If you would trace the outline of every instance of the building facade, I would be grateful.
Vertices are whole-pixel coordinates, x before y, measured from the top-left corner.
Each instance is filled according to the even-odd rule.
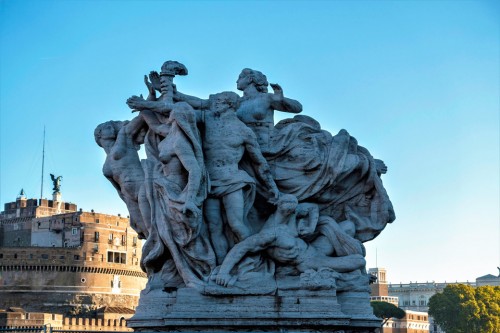
[[[140,269],[140,261],[142,246],[134,230],[130,228],[128,218],[79,210],[75,204],[58,201],[61,197],[54,195],[54,200],[27,199],[21,194],[15,202],[5,203],[5,210],[0,213],[0,308],[21,307],[30,312],[81,313],[103,307],[120,307],[134,309],[138,303],[139,296],[147,281],[146,274]]]
[[[376,278],[376,281],[370,285],[371,289],[371,301],[382,301],[390,303],[403,309],[406,313],[405,317],[401,319],[391,318],[383,326],[381,330],[382,333],[430,333],[430,326],[429,317],[427,312],[408,309],[401,306],[401,299],[396,295],[390,293],[390,286],[387,280],[387,272],[385,268],[380,268],[370,268],[368,272]]]

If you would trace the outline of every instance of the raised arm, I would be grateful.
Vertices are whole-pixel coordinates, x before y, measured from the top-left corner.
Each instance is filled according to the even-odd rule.
[[[139,115],[132,119],[125,127],[126,134],[132,136],[130,137],[134,137],[146,124],[144,118]]]
[[[299,113],[302,111],[302,107],[301,103],[296,100],[284,97],[283,91],[280,85],[276,84],[270,84],[270,85],[274,92],[273,94],[269,94],[271,101],[271,107],[275,110],[277,110],[292,113]]]

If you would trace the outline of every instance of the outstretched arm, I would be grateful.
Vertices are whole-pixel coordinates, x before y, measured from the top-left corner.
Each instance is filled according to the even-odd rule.
[[[146,110],[163,113],[169,113],[173,108],[174,104],[172,103],[160,101],[155,101],[145,100],[142,96],[133,96],[127,99],[127,104],[133,111],[133,112]]]
[[[274,93],[269,95],[271,99],[271,107],[275,110],[277,110],[292,113],[299,113],[302,111],[302,107],[301,103],[296,100],[284,97],[283,91],[280,85],[276,84],[270,84],[271,88],[273,89]]]
[[[185,102],[187,103],[195,109],[200,110],[209,108],[209,100],[205,100],[197,97],[184,94],[177,91],[175,91],[174,96],[174,101],[177,102]]]
[[[230,286],[231,277],[230,272],[238,262],[242,260],[247,253],[253,253],[261,251],[270,246],[276,239],[275,233],[265,232],[262,231],[257,234],[253,235],[234,245],[225,258],[216,277],[215,282],[222,286]]]

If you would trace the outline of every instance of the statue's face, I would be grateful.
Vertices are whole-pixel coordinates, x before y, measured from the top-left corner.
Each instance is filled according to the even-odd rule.
[[[224,111],[229,108],[229,106],[226,100],[227,99],[222,96],[216,96],[212,98],[211,99],[211,110],[214,111],[220,111],[218,112]]]
[[[285,215],[289,215],[295,212],[296,206],[297,208],[297,203],[293,201],[285,201],[281,203],[280,202],[279,207],[280,211]]]
[[[164,75],[160,75],[160,83],[161,93],[165,93],[167,92],[169,87],[171,86],[173,82],[173,78],[172,76]]]
[[[243,90],[248,87],[251,83],[251,81],[248,75],[243,72],[239,75],[237,82],[237,89],[239,90]]]
[[[116,137],[115,129],[111,123],[107,123],[103,125],[100,132],[100,135],[102,139],[112,139]]]
[[[307,218],[302,218],[297,220],[297,231],[300,236],[304,236],[312,234],[314,231],[314,230],[308,222]]]

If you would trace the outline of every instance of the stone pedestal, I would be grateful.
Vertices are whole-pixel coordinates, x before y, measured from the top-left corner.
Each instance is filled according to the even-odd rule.
[[[380,319],[373,316],[369,302],[367,293],[361,293],[337,296],[335,290],[324,291],[292,290],[277,290],[274,295],[206,296],[191,288],[181,288],[177,290],[167,291],[155,290],[141,295],[140,302],[136,314],[128,322],[128,326],[136,331],[179,332],[340,332],[344,333],[355,332],[375,332],[376,327],[380,327]],[[366,306],[359,306],[361,299]],[[342,299],[346,304],[339,303]]]

